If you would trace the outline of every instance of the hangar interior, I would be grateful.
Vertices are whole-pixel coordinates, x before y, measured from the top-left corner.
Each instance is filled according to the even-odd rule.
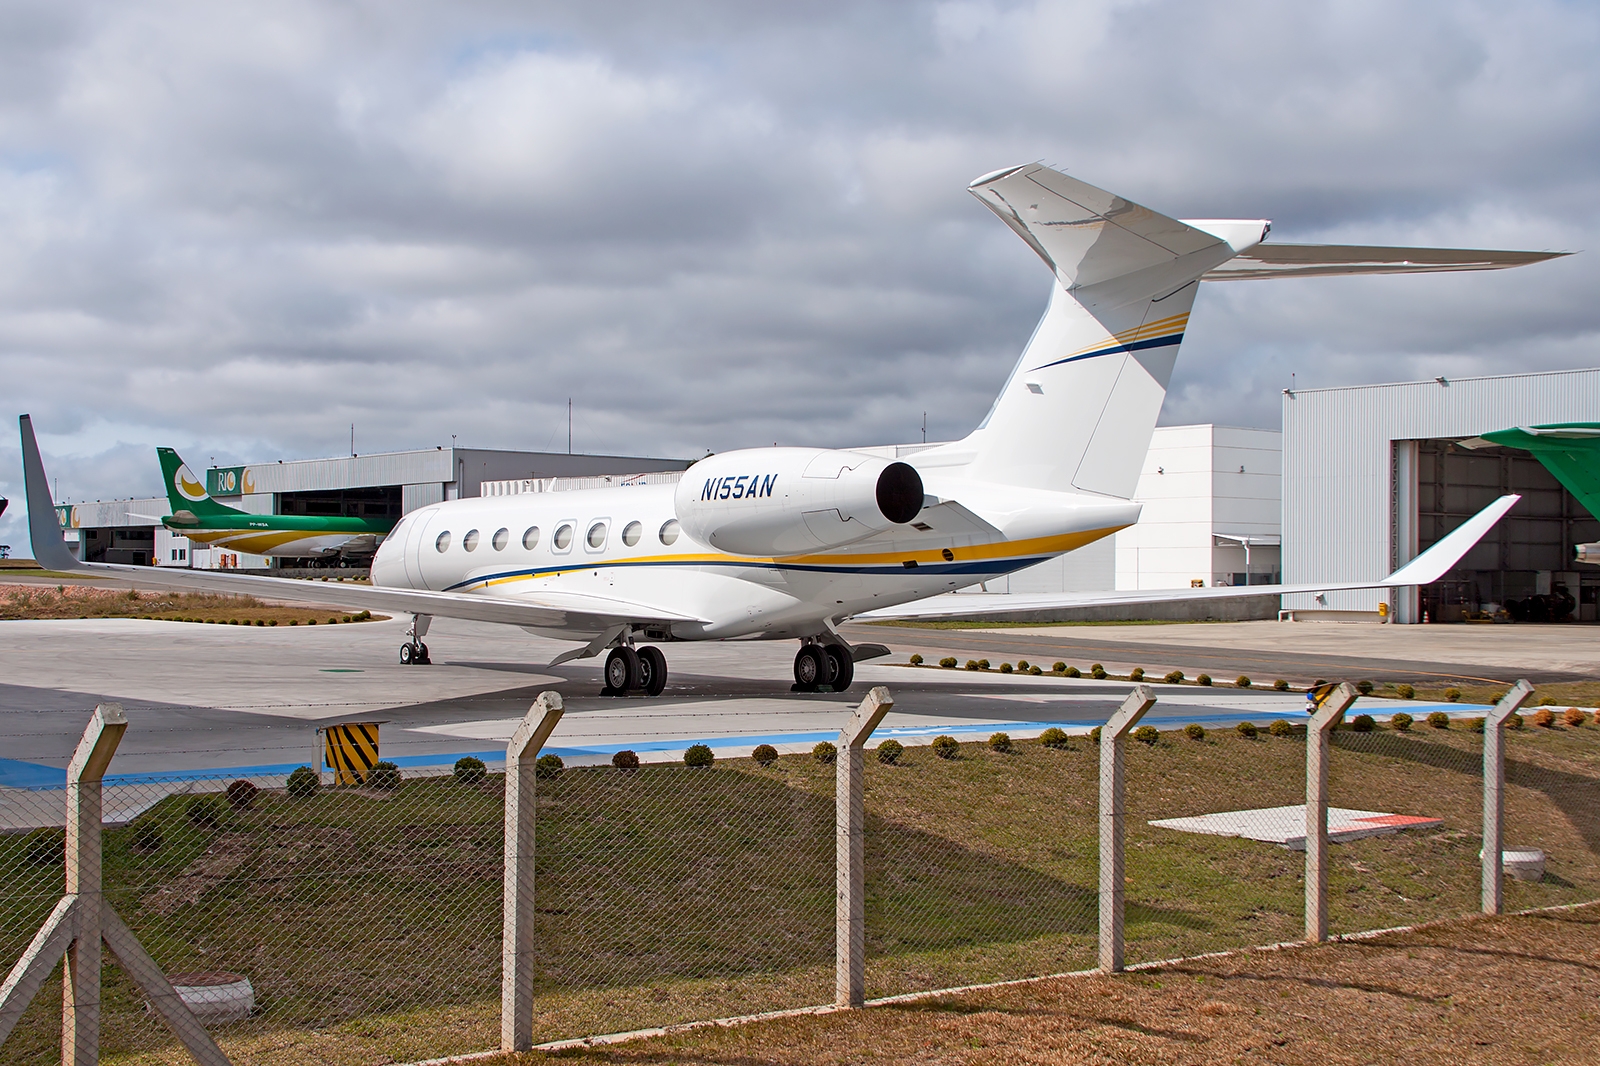
[[[1503,494],[1516,493],[1523,497],[1510,514],[1483,538],[1446,580],[1419,590],[1420,605],[1431,622],[1491,620],[1501,611],[1509,621],[1600,621],[1600,568],[1574,563],[1575,545],[1600,540],[1600,524],[1530,453],[1499,447],[1466,449],[1453,439],[1411,441],[1416,450],[1414,497],[1418,550],[1425,550],[1462,522]],[[1397,501],[1407,498],[1403,487],[1397,485]]]

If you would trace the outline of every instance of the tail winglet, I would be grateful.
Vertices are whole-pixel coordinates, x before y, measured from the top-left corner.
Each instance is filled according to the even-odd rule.
[[[46,569],[63,571],[81,568],[82,564],[66,548],[29,414],[19,416],[30,538],[35,561]]]

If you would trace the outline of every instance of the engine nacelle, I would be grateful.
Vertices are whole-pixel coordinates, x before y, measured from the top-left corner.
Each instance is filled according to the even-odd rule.
[[[782,556],[840,547],[865,539],[896,525],[911,522],[922,509],[924,496],[921,478],[912,466],[856,452],[802,448],[760,448],[722,453],[698,462],[684,474],[675,494],[675,512],[684,530],[699,541],[731,553],[755,556]]]

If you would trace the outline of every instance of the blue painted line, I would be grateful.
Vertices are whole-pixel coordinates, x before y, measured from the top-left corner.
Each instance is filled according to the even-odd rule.
[[[0,786],[23,789],[64,788],[66,780],[65,770],[24,761],[0,757]]]

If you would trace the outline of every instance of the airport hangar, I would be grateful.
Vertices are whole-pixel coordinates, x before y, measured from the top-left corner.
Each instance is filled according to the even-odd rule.
[[[691,460],[447,447],[320,459],[261,462],[206,470],[207,491],[220,502],[253,513],[395,517],[447,499],[547,488],[553,479],[619,479],[631,475],[684,470]],[[255,570],[297,566],[297,560],[272,559],[204,547],[163,529],[159,519],[172,511],[166,497],[58,505],[58,516],[71,549],[83,560],[130,564]]]
[[[1600,419],[1600,368],[1283,392],[1282,431],[1208,425],[1158,427],[1134,496],[1146,506],[1140,524],[1083,549],[987,584],[988,592],[1040,593],[1370,579],[1399,567],[1503,492],[1518,492],[1524,498],[1446,580],[1416,591],[1349,591],[1252,600],[1244,617],[1275,617],[1280,609],[1301,620],[1443,622],[1493,615],[1493,608],[1567,588],[1579,621],[1600,621],[1600,569],[1574,563],[1574,545],[1600,540],[1600,524],[1530,455],[1507,448],[1466,449],[1459,442],[1502,428]],[[366,456],[253,464],[207,470],[208,489],[220,500],[248,510],[279,513],[396,515],[459,496],[587,487],[597,478],[683,470],[687,460],[441,448]],[[167,514],[166,500],[125,500],[60,508],[82,558],[163,565],[262,567],[268,560],[191,548],[146,516]],[[918,444],[859,449],[901,459],[933,445]],[[1128,617],[1168,616],[1128,609]]]

